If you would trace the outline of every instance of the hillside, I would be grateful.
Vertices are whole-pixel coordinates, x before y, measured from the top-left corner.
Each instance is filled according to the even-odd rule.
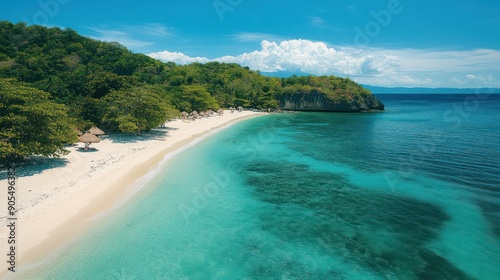
[[[322,99],[324,103],[318,103],[311,109],[326,111],[351,111],[383,109],[383,105],[367,90],[350,80],[332,76],[302,77],[293,76],[288,78],[267,77],[240,65],[214,62],[203,64],[177,65],[171,62],[164,63],[142,54],[133,53],[123,46],[115,42],[110,43],[94,40],[80,35],[70,29],[48,28],[34,25],[29,27],[23,23],[14,24],[0,20],[0,79],[4,89],[37,92],[37,102],[49,108],[60,104],[65,127],[70,126],[83,130],[93,125],[97,125],[107,130],[119,130],[125,132],[140,132],[154,127],[184,111],[202,111],[241,106],[246,108],[269,109],[312,110],[292,100]],[[0,124],[7,132],[0,139],[0,146],[12,151],[13,140],[29,136],[23,135],[9,116],[19,114],[28,105],[18,104],[24,108],[16,111],[8,104],[2,104],[0,111]],[[7,93],[1,93],[3,102],[24,102]],[[60,139],[73,139],[65,136]]]
[[[260,108],[276,108],[278,104],[273,97],[289,90],[294,91],[297,77],[285,78],[264,77],[257,72],[235,64],[226,64],[214,62],[203,64],[197,63],[185,66],[180,66],[173,63],[163,63],[142,54],[135,54],[117,43],[107,43],[94,40],[81,36],[71,29],[47,28],[39,26],[27,26],[23,24],[14,24],[3,21],[0,25],[0,77],[12,77],[31,84],[37,88],[48,92],[57,100],[77,110],[76,117],[96,123],[100,121],[99,114],[90,108],[90,112],[83,112],[83,107],[95,107],[95,102],[114,90],[135,85],[159,85],[172,105],[181,111],[204,110],[206,106],[219,107],[238,106]],[[347,88],[351,83],[342,83],[343,78],[325,77],[315,78],[314,83],[305,83],[321,92],[328,90],[328,96],[335,96],[336,90],[346,98],[356,99],[356,95],[365,95],[370,93],[359,86]],[[198,104],[195,99],[202,99],[206,101]],[[301,86],[306,84],[299,80]],[[332,84],[332,80],[339,81]]]

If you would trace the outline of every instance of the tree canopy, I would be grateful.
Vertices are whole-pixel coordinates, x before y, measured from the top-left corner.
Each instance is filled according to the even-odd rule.
[[[130,132],[137,131],[138,134],[143,130],[148,130],[164,123],[166,119],[171,118],[177,115],[178,111],[168,104],[169,103],[153,90],[149,87],[131,87],[133,88],[122,89],[114,91],[107,95],[105,99],[106,105],[106,111],[104,115],[103,121],[107,123],[112,127],[116,128],[123,132]]]
[[[19,160],[28,155],[34,154],[48,156],[59,156],[68,152],[64,148],[65,144],[77,142],[76,135],[67,114],[67,107],[62,104],[58,104],[50,98],[50,94],[18,82],[12,79],[0,79],[0,124],[0,163],[10,162]]]

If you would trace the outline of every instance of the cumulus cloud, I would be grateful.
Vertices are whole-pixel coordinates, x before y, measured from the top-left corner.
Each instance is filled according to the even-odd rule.
[[[206,63],[210,61],[208,58],[202,57],[190,57],[182,53],[178,52],[177,52],[161,51],[163,52],[158,52],[147,54],[151,57],[165,62],[174,62],[177,64],[182,64],[180,65],[188,64],[196,62],[202,63]]]
[[[394,73],[399,70],[400,65],[399,64],[399,58],[394,56],[387,55],[381,56],[376,56],[370,55],[366,57],[361,65],[361,72],[364,74],[373,74],[390,73]]]
[[[327,46],[324,42],[314,42],[307,40],[289,40],[278,43],[265,40],[262,41],[260,50],[235,56],[224,56],[213,60],[224,62],[235,62],[263,72],[294,71],[322,75],[330,74],[351,75],[355,75],[363,73],[364,71],[370,74],[378,74],[386,72],[394,72],[398,67],[398,61],[396,57],[384,55],[356,54],[343,52]]]
[[[152,57],[164,61],[173,61],[180,64],[215,61],[240,64],[262,72],[299,72],[316,75],[334,75],[351,78],[358,82],[371,85],[390,86],[423,87],[500,87],[500,51],[489,50],[439,51],[433,50],[401,49],[394,50],[386,49],[364,49],[341,46],[330,46],[323,42],[297,39],[298,40],[284,40],[279,43],[266,40],[261,41],[260,49],[234,56],[224,56],[211,59],[203,57],[190,57],[181,53],[174,53],[166,51],[148,54]],[[249,33],[239,35],[249,40],[254,40],[262,34]],[[464,77],[461,80],[455,77]]]
[[[400,69],[399,58],[395,56],[365,50],[344,48],[335,48],[327,46],[325,43],[298,39],[300,40],[289,40],[279,43],[262,40],[260,50],[255,51],[234,56],[225,56],[212,59],[201,57],[192,58],[181,53],[174,53],[167,51],[148,54],[152,57],[166,62],[171,61],[181,64],[185,64],[195,62],[203,62],[214,61],[230,63],[236,63],[263,72],[277,72],[282,71],[295,72],[299,72],[318,75],[335,75],[356,77],[356,79],[370,81],[369,77],[378,77],[386,75],[393,75],[386,81],[394,82],[395,77],[394,73]],[[402,81],[416,82],[408,77],[401,77]]]

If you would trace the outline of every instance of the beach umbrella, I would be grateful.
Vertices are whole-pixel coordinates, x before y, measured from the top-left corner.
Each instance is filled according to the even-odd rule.
[[[240,113],[241,112],[243,108],[240,106],[239,105],[237,109]]]
[[[102,135],[103,135],[106,133],[97,127],[95,126],[91,128],[86,132],[88,132],[97,136]]]
[[[224,111],[223,112],[222,108],[219,108],[217,112],[219,115],[223,115]]]
[[[88,130],[85,134],[81,135],[78,139],[79,142],[85,143],[85,147],[84,150],[88,150],[91,143],[99,143],[100,141],[99,137],[98,137],[90,132]]]
[[[181,114],[182,119],[186,119],[189,115],[187,112],[183,111]]]
[[[74,128],[74,132],[79,136],[80,136],[84,133],[82,132],[76,128]]]

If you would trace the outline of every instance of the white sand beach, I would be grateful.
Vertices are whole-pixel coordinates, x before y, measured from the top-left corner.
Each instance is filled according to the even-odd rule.
[[[167,154],[174,152],[210,132],[234,122],[263,114],[248,111],[236,112],[225,111],[223,116],[214,116],[193,121],[176,120],[166,123],[166,135],[162,137],[137,141],[115,141],[111,138],[105,138],[99,143],[90,145],[97,151],[82,152],[83,142],[68,149],[72,152],[62,158],[68,160],[64,166],[44,170],[38,174],[17,178],[16,183],[17,214],[16,253],[16,268],[21,269],[25,265],[49,257],[52,252],[75,237],[84,230],[88,220],[103,212],[112,208],[127,194],[127,190],[139,178],[155,168]],[[6,226],[2,226],[0,241],[0,252],[5,253],[8,248]],[[5,191],[1,196],[5,202],[8,183],[3,177],[0,184]],[[0,275],[6,273],[7,262],[1,261]],[[2,225],[6,225],[6,204],[1,215]]]

